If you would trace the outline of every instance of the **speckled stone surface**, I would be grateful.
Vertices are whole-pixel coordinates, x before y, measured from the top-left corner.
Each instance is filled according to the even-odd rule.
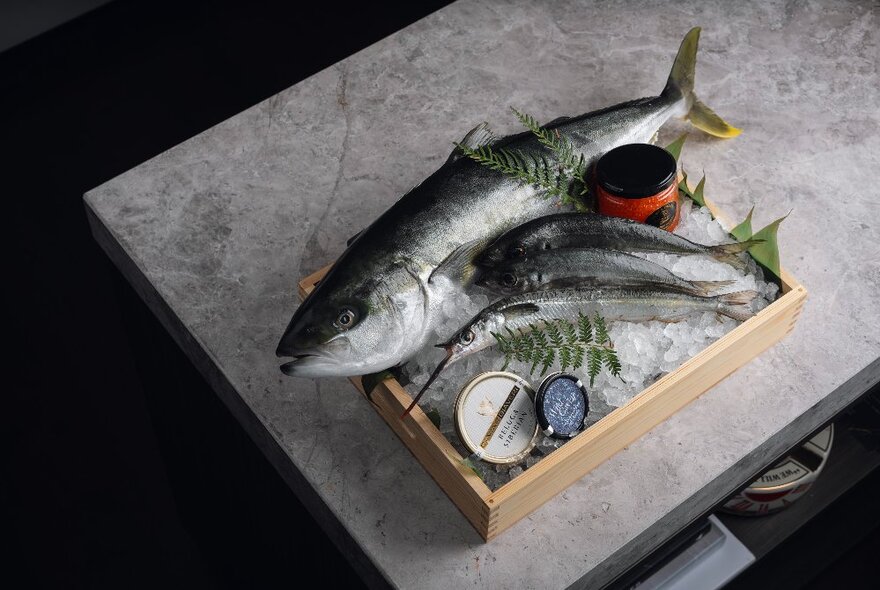
[[[651,2],[462,2],[446,8],[91,191],[86,197],[98,239],[293,487],[365,573],[400,587],[597,587],[728,493],[774,456],[811,431],[878,378],[880,349],[880,177],[880,26],[877,3],[824,1],[803,3]],[[348,238],[444,161],[454,140],[483,119],[503,132],[516,129],[508,104],[546,120],[660,92],[681,37],[693,25],[704,26],[697,71],[697,91],[704,101],[746,132],[736,140],[722,141],[693,133],[682,157],[687,169],[708,174],[707,193],[735,218],[755,205],[757,226],[793,210],[780,231],[784,265],[810,290],[810,297],[794,333],[489,544],[485,544],[371,408],[344,379],[296,380],[281,376],[273,350],[297,302],[295,282],[339,256]],[[687,124],[667,125],[660,140],[677,136]]]

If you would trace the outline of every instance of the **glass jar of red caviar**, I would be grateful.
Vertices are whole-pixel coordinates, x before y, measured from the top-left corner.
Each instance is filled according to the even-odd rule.
[[[665,149],[650,144],[628,144],[612,149],[600,158],[596,166],[596,197],[597,209],[600,214],[627,218],[659,227],[670,231],[674,230],[679,221],[680,213],[677,185],[677,164],[675,158]]]

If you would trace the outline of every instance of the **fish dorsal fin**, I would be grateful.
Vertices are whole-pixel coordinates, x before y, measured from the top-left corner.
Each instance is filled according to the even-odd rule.
[[[466,134],[459,144],[467,148],[475,149],[494,142],[496,138],[490,128],[488,122],[482,122]],[[463,156],[460,149],[456,147],[448,158],[447,163],[454,162]]]
[[[482,253],[485,245],[485,239],[475,239],[461,245],[454,250],[437,266],[428,279],[429,283],[434,282],[439,277],[445,277],[451,280],[456,281],[464,285],[469,285],[474,279],[477,268],[474,262],[478,255]]]
[[[361,230],[355,234],[347,240],[346,245],[347,247],[352,245],[353,242],[362,234],[363,234],[364,230]]]
[[[517,318],[531,315],[539,311],[539,306],[534,303],[527,303],[520,303],[505,307],[501,310],[504,316],[506,321],[509,321]]]
[[[570,116],[560,116],[547,123],[542,126],[547,127],[563,123],[567,121],[573,117]]]

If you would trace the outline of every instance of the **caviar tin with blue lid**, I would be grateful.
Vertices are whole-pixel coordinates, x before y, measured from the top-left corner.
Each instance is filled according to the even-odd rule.
[[[585,429],[585,421],[589,408],[589,402],[587,389],[577,377],[571,374],[560,372],[555,372],[546,377],[539,387],[535,399],[535,407],[539,427],[546,436],[561,439],[572,438]]]

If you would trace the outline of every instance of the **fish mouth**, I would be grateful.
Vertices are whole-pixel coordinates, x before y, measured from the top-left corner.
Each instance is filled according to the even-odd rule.
[[[288,376],[306,377],[323,376],[326,370],[334,366],[333,360],[326,356],[312,353],[299,353],[295,354],[287,354],[282,356],[293,357],[293,360],[286,362],[280,366],[281,372]]]
[[[300,377],[316,377],[347,376],[344,360],[347,356],[348,339],[339,334],[327,341],[317,346],[304,346],[300,347],[287,345],[283,341],[276,350],[276,357],[293,359],[281,365],[280,369],[285,375]]]

